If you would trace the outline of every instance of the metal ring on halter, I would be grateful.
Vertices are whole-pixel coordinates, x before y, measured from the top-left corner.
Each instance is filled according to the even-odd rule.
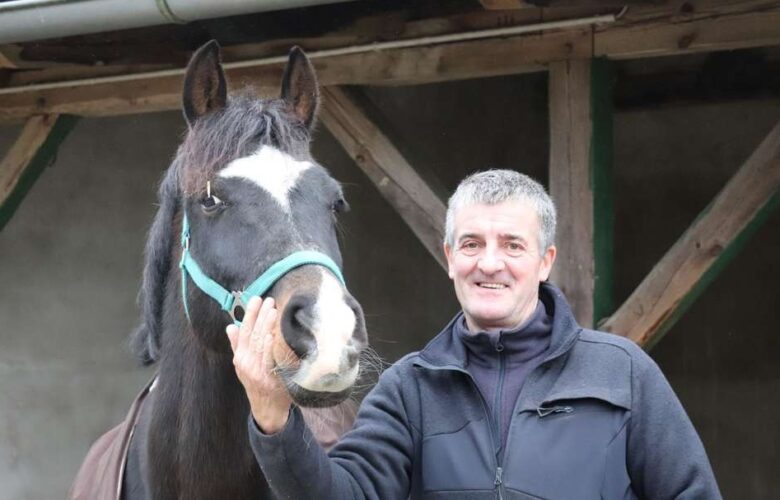
[[[246,312],[246,305],[242,298],[242,292],[232,291],[230,295],[233,295],[234,299],[233,303],[228,313],[235,323],[240,324]],[[241,317],[240,319],[236,317],[236,311],[239,307],[242,311]]]

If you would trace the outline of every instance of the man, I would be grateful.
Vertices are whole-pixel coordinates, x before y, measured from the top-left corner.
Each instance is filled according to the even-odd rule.
[[[268,346],[275,314],[271,299],[251,304],[243,329],[227,328],[236,357],[236,368],[251,403],[250,438],[255,455],[273,490],[282,498],[307,499],[377,498],[382,500],[411,498],[624,499],[708,499],[721,498],[707,456],[694,428],[658,367],[639,347],[621,337],[579,328],[560,290],[546,282],[556,257],[554,242],[556,218],[554,205],[542,186],[526,176],[509,170],[493,170],[466,177],[449,200],[444,248],[461,311],[422,351],[407,355],[385,371],[362,404],[353,429],[326,455],[311,437],[298,409],[293,407],[272,371]]]

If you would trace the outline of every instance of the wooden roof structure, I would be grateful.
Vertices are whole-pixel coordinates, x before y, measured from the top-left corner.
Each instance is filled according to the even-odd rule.
[[[287,49],[294,43],[306,49],[316,67],[324,95],[321,120],[440,264],[445,204],[368,115],[347,85],[408,85],[544,71],[549,73],[550,189],[560,211],[559,257],[553,279],[566,292],[582,325],[594,325],[630,338],[648,348],[661,338],[780,201],[780,123],[774,128],[729,182],[620,307],[613,307],[611,298],[612,222],[611,182],[612,112],[616,99],[631,103],[632,96],[616,96],[613,88],[615,61],[688,55],[740,49],[761,49],[763,67],[778,70],[780,39],[780,1],[738,0],[613,1],[609,0],[465,0],[398,1],[356,2],[192,23],[186,27],[173,25],[0,46],[0,123],[24,123],[20,136],[0,164],[0,229],[4,225],[78,117],[137,114],[178,108],[184,65],[194,49],[209,38],[221,41],[227,75],[234,86],[254,85],[261,91],[276,91]],[[753,82],[774,96],[780,92],[779,72],[769,70]],[[653,75],[639,74],[637,88],[652,89],[660,80]],[[663,89],[681,86],[684,95],[687,82],[674,81]]]

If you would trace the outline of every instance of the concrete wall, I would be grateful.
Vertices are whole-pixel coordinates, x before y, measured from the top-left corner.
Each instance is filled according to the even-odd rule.
[[[118,420],[151,372],[136,368],[123,343],[138,316],[135,304],[145,232],[153,215],[155,185],[177,144],[182,125],[178,112],[142,116],[81,121],[62,147],[56,164],[44,173],[0,238],[0,500],[62,498],[89,444]],[[779,346],[773,330],[780,272],[774,261],[780,238],[776,213],[730,266],[652,353],[669,377],[704,439],[726,498],[768,499],[779,486],[780,449],[777,424],[780,365],[773,357]],[[779,102],[744,103],[619,112],[616,117],[616,299],[624,299],[780,117]],[[363,89],[364,97],[376,107],[391,137],[441,193],[449,192],[463,175],[486,166],[513,166],[546,182],[547,147],[546,80],[542,74],[396,89]],[[325,130],[319,131],[314,146],[315,156],[343,182],[352,211],[343,218],[346,280],[364,307],[373,345],[388,361],[425,344],[458,309],[446,275]],[[11,143],[18,129],[0,128],[0,152]]]
[[[154,208],[154,187],[175,146],[181,123],[175,114],[115,119],[81,121],[60,149],[56,163],[45,171],[0,236],[0,499],[29,500],[64,498],[72,479],[91,442],[105,430],[119,422],[127,410],[129,402],[151,373],[137,368],[124,343],[136,320],[135,298],[140,280],[144,239]],[[0,138],[4,152],[18,131],[4,128]]]

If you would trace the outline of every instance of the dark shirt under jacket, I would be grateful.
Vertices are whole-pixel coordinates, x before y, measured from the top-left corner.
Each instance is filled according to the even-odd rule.
[[[531,317],[513,329],[472,333],[467,327],[464,315],[455,321],[456,334],[461,338],[468,351],[468,358],[465,368],[471,375],[491,413],[495,428],[500,429],[500,447],[502,451],[506,442],[513,409],[526,378],[543,360],[550,344],[552,320],[540,299]]]

